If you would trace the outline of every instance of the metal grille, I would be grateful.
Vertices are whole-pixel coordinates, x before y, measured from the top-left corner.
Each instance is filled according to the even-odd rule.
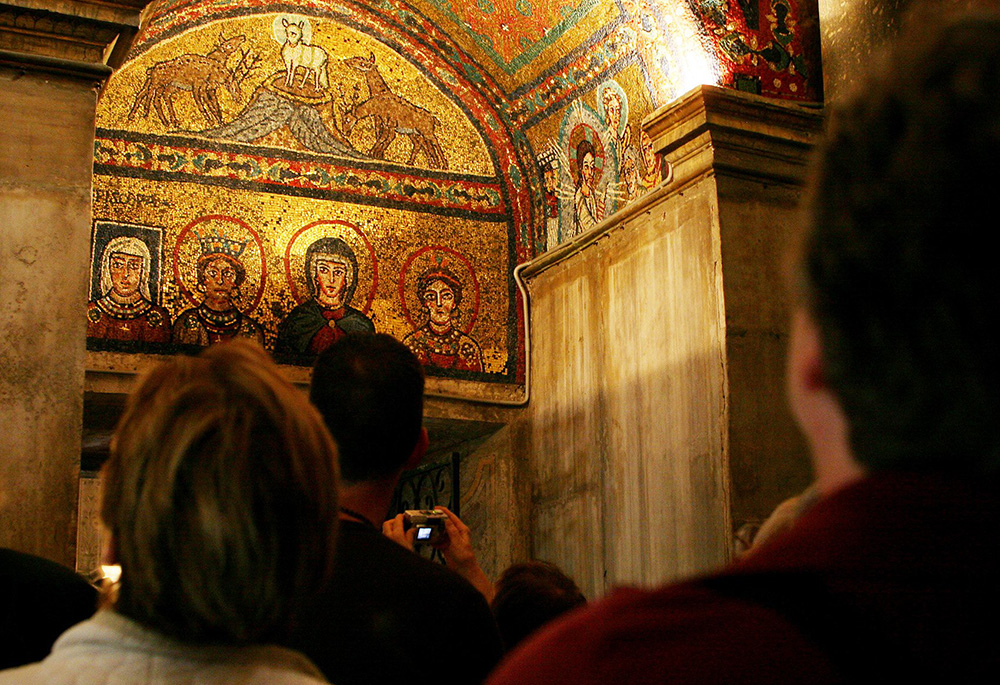
[[[456,451],[450,457],[431,464],[427,464],[403,473],[397,486],[393,499],[391,510],[392,515],[413,509],[432,509],[436,506],[443,505],[460,517],[460,455]],[[417,547],[421,555],[442,563],[443,559],[438,551],[428,547]]]

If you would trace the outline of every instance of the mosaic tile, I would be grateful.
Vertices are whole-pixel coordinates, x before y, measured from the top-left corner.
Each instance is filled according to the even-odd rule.
[[[239,335],[261,340],[282,362],[308,364],[319,349],[351,330],[379,330],[405,341],[434,376],[516,385],[524,380],[524,325],[512,273],[515,265],[585,231],[657,185],[665,172],[638,124],[655,108],[704,80],[802,101],[820,98],[815,0],[577,0],[560,4],[526,0],[372,0],[295,0],[171,0],[155,6],[125,65],[110,80],[99,105],[95,144],[94,233],[87,344],[92,348],[154,353],[187,350]]]

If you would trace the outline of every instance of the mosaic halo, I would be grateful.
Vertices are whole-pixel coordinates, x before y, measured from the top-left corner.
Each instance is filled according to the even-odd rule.
[[[305,257],[308,247],[316,241],[323,238],[339,238],[347,243],[353,250],[358,263],[358,282],[355,291],[355,304],[358,291],[365,294],[364,307],[356,307],[364,313],[368,314],[375,296],[378,280],[378,263],[373,246],[360,228],[349,222],[340,220],[320,220],[308,224],[299,229],[288,242],[284,254],[285,275],[293,296],[299,304],[310,299],[310,291],[305,272]]]
[[[283,45],[286,40],[286,30],[284,22],[293,23],[302,22],[301,42],[306,45],[311,45],[312,41],[313,31],[311,22],[308,17],[302,15],[288,14],[279,14],[274,19],[272,23],[272,36],[275,42],[279,45]]]
[[[598,87],[596,96],[599,115],[604,122],[608,122],[608,114],[606,110],[605,101],[606,93],[609,91],[617,96],[621,109],[618,123],[616,129],[611,133],[618,138],[621,138],[625,133],[629,120],[629,102],[628,97],[624,90],[617,82],[612,79],[603,83]]]
[[[421,311],[420,295],[417,291],[417,284],[419,276],[430,268],[444,267],[452,271],[463,285],[463,295],[462,310],[469,312],[464,326],[458,328],[468,335],[473,329],[479,314],[480,300],[480,287],[473,266],[467,257],[454,249],[438,245],[432,245],[417,250],[408,257],[400,273],[399,282],[399,296],[405,318],[414,329],[419,328],[420,324],[416,323],[412,313]]]
[[[241,285],[239,299],[244,310],[253,311],[261,302],[267,277],[267,267],[262,239],[258,233],[242,220],[221,214],[200,216],[187,224],[178,235],[173,257],[174,278],[183,296],[192,306],[197,307],[202,300],[195,294],[199,291],[195,266],[202,255],[200,236],[214,233],[227,240],[244,244],[238,259],[246,269],[246,281]],[[253,292],[253,296],[248,298],[245,292]]]

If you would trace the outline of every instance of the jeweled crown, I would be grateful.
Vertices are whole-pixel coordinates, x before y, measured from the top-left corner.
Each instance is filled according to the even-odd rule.
[[[237,259],[241,256],[249,240],[243,241],[236,240],[227,236],[224,232],[220,233],[217,229],[212,228],[210,233],[204,234],[198,231],[195,231],[199,241],[202,255],[217,254],[222,254]]]

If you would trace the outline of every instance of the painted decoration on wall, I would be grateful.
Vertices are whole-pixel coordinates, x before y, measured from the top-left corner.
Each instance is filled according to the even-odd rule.
[[[417,350],[430,376],[515,385],[524,381],[524,325],[512,271],[517,264],[593,228],[670,177],[639,124],[646,115],[700,83],[714,83],[772,96],[809,100],[821,99],[816,0],[569,0],[561,5],[533,0],[382,0],[378,2],[307,0],[166,0],[155,5],[125,65],[110,80],[99,104],[94,187],[95,238],[88,336],[90,348],[160,352],[187,349],[242,335],[260,340],[283,362],[307,365],[317,352],[352,330],[387,331]],[[114,268],[106,248],[116,237]]]

